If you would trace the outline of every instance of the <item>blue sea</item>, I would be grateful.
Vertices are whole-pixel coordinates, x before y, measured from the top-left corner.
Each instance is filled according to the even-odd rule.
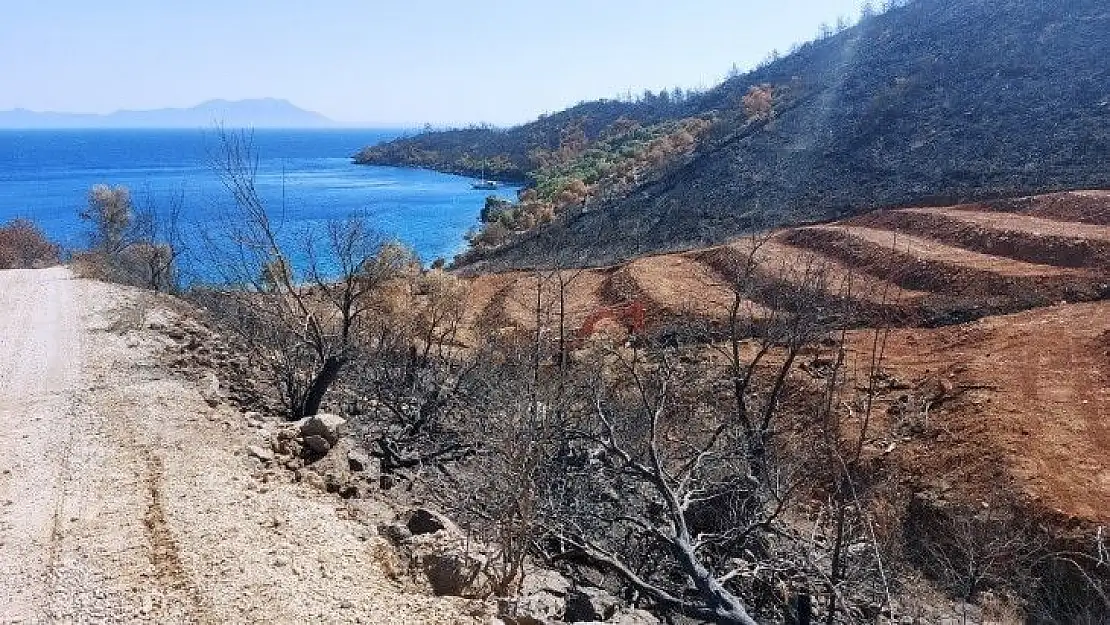
[[[213,131],[189,130],[0,130],[0,224],[21,216],[37,222],[51,238],[72,249],[85,244],[85,226],[78,217],[91,186],[99,183],[128,186],[136,204],[163,209],[179,197],[183,204],[182,221],[187,243],[197,243],[196,234],[218,226],[217,211],[233,202],[211,164],[221,144]],[[386,236],[409,244],[426,263],[442,256],[448,260],[465,248],[464,233],[476,225],[487,191],[471,190],[471,179],[428,171],[354,165],[350,157],[362,147],[400,136],[398,130],[256,130],[252,139],[258,162],[257,189],[290,243],[308,227],[361,215]],[[494,193],[512,199],[516,188],[504,187]]]

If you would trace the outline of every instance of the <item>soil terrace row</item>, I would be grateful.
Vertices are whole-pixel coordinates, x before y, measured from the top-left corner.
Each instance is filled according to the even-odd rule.
[[[725,321],[738,291],[746,314],[755,318],[794,312],[800,307],[817,306],[832,315],[848,315],[855,325],[937,326],[1059,303],[1099,300],[1110,294],[1110,191],[1074,192],[966,206],[879,211],[834,224],[788,229],[707,249],[643,257],[615,267],[563,271],[564,278],[574,276],[564,291],[567,322],[579,329],[607,316],[619,320],[630,305],[643,309],[647,323],[660,327],[678,320],[696,320],[716,325]],[[527,272],[482,275],[472,279],[472,323],[526,327],[534,325],[537,280],[544,281],[542,300],[549,309],[557,299],[558,280],[540,278]]]

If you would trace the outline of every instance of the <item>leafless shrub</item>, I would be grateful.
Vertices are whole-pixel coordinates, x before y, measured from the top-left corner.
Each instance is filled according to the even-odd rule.
[[[256,188],[257,158],[250,133],[219,132],[220,149],[213,155],[213,166],[235,202],[224,210],[218,234],[207,239],[210,268],[223,279],[219,287],[196,291],[195,295],[249,351],[252,363],[262,371],[292,419],[318,413],[327,393],[352,361],[359,359],[360,335],[369,327],[375,299],[388,283],[419,266],[414,255],[405,247],[386,240],[359,218],[330,222],[321,230],[307,229],[300,232],[301,246],[291,246],[281,232],[281,207],[266,206]]]
[[[1027,512],[1003,499],[973,507],[919,495],[909,510],[906,523],[907,545],[911,556],[925,572],[965,603],[977,604],[984,595],[1011,594],[1023,598],[1021,606],[1029,618],[1046,623],[1102,623],[1110,613],[1110,564],[1101,550],[1105,548],[1097,531],[1088,544],[1068,543],[1053,536]]]

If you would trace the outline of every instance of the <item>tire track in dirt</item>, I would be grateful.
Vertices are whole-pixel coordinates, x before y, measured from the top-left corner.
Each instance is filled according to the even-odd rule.
[[[197,589],[184,567],[179,546],[168,521],[165,509],[163,484],[165,471],[164,461],[150,449],[143,447],[142,452],[146,465],[146,473],[144,477],[148,499],[143,521],[150,550],[150,559],[155,578],[167,593],[184,594],[190,604],[188,610],[198,621],[208,622],[207,613]]]
[[[0,623],[486,623],[496,607],[486,603],[433,597],[407,589],[387,576],[380,554],[384,543],[370,527],[338,515],[334,498],[275,478],[263,486],[242,451],[251,439],[239,414],[204,402],[195,381],[170,372],[163,352],[172,342],[165,320],[177,314],[164,298],[137,290],[72,278],[64,267],[26,272],[0,271]]]

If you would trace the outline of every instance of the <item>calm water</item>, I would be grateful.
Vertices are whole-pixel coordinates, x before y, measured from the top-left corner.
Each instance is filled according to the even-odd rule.
[[[183,197],[186,234],[216,227],[215,212],[231,200],[209,164],[219,139],[210,131],[91,130],[83,131],[0,131],[0,224],[19,216],[35,220],[54,239],[70,247],[84,243],[84,227],[77,216],[92,185],[99,183],[129,186],[136,203],[165,207],[173,196]],[[351,130],[278,131],[262,130],[254,132],[254,143],[259,159],[258,189],[270,211],[281,218],[283,234],[291,240],[306,227],[361,214],[384,233],[408,243],[428,262],[440,256],[450,258],[465,247],[464,233],[475,225],[487,192],[472,190],[469,179],[425,171],[351,165],[350,156],[362,147],[397,136],[397,131]],[[504,188],[496,193],[505,197],[515,196],[515,189]]]

